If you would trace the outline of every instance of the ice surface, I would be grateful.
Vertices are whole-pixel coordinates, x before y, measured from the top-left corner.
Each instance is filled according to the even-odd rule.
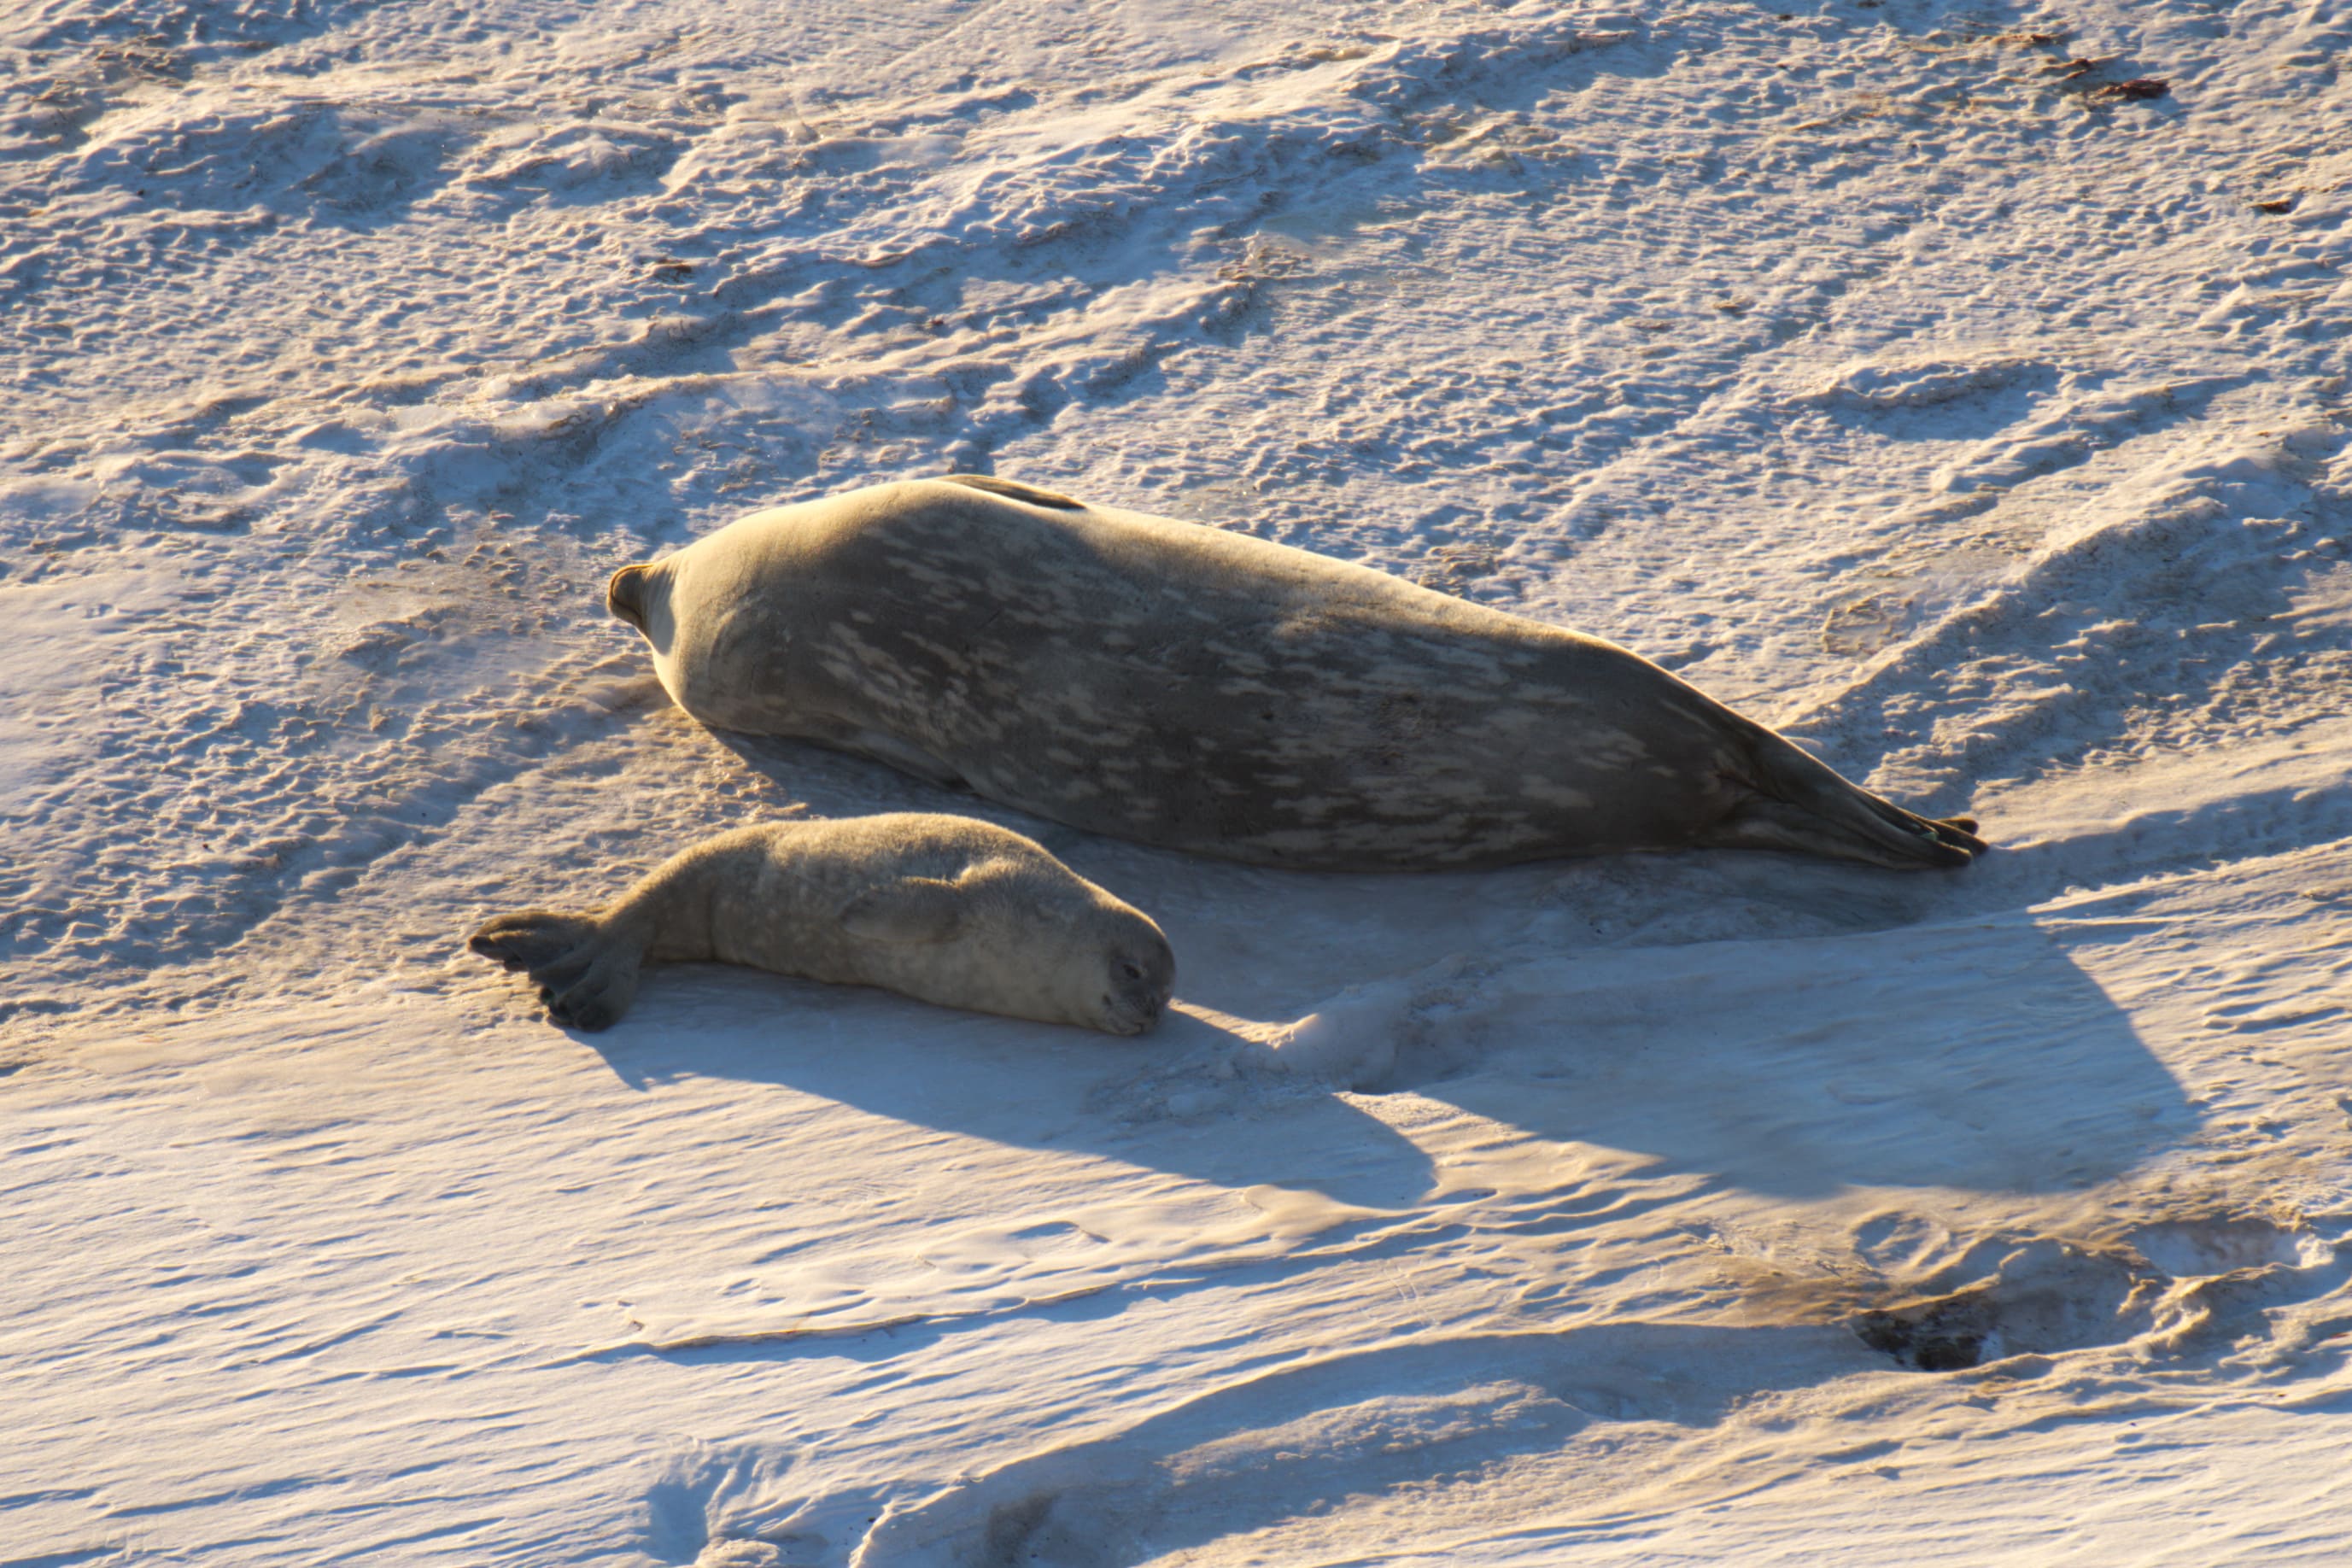
[[[6,1242],[0,1563],[722,1564],[2343,1562],[2352,1193],[2352,449],[2347,448],[2352,11],[2331,0],[1666,5],[1011,0],[407,4],[37,0],[0,24],[0,1124]],[[824,752],[703,732],[667,706],[603,579],[759,506],[959,468],[1294,542],[1627,643],[1912,807],[1979,816],[2000,851],[1958,877],[1902,877],[1763,855],[1625,858],[1423,879],[1286,876],[1094,841]],[[566,1037],[460,940],[487,913],[604,896],[694,837],[751,819],[908,808],[972,810],[1025,829],[1164,923],[1180,954],[1178,1011],[1131,1043],[712,968],[661,971],[609,1034]]]

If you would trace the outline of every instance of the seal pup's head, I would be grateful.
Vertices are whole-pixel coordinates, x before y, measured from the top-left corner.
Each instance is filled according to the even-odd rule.
[[[1104,1032],[1125,1036],[1144,1034],[1156,1025],[1171,998],[1175,969],[1172,950],[1157,924],[1139,911],[1096,888],[1097,903],[1086,923],[1095,952],[1074,962],[1064,984],[1077,991],[1078,1015]]]
[[[938,814],[902,813],[762,827],[797,874],[856,889],[837,918],[854,978],[943,1005],[1136,1037],[1154,1027],[1171,1000],[1176,965],[1167,939],[1151,918],[1077,873],[1033,839],[983,820]]]

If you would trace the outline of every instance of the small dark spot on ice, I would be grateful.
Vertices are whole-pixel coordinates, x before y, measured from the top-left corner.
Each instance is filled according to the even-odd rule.
[[[1851,1325],[1864,1342],[1906,1366],[1930,1373],[1969,1369],[1979,1364],[1990,1327],[1989,1303],[1979,1299],[1984,1292],[1971,1292],[1906,1311],[1873,1311],[1858,1315]]]
[[[2144,101],[2161,99],[2168,95],[2169,85],[2167,79],[2151,78],[2136,78],[2118,83],[2110,84],[2098,89],[2094,96],[2103,100]]]
[[[1857,1337],[1906,1367],[1929,1373],[1958,1371],[2020,1353],[2042,1353],[2123,1342],[2147,1327],[2148,1307],[2165,1278],[2144,1260],[2119,1251],[2090,1251],[2048,1238],[2020,1243],[2002,1238],[1982,1249],[1977,1268],[1994,1260],[1984,1253],[2002,1253],[1989,1276],[1959,1287],[1853,1313],[1846,1321]]]
[[[2257,212],[2273,215],[2280,215],[2293,211],[2296,204],[2293,197],[2252,202],[2251,206]]]

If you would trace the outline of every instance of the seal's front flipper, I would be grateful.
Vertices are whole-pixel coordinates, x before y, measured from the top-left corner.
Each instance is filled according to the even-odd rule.
[[[1046,509],[1066,510],[1085,510],[1085,504],[1061,493],[988,475],[957,473],[941,477],[946,482],[988,492]]]
[[[645,948],[643,940],[622,934],[595,916],[532,910],[493,918],[470,935],[468,948],[501,963],[508,971],[527,971],[538,986],[540,999],[555,1023],[593,1032],[616,1022],[633,1002]]]
[[[962,925],[969,896],[954,883],[931,878],[908,877],[866,890],[849,903],[841,914],[842,928],[854,938],[902,945],[935,943],[950,940]]]
[[[865,755],[941,788],[959,789],[969,787],[957,771],[913,743],[876,730],[860,729],[835,739],[830,742]]]

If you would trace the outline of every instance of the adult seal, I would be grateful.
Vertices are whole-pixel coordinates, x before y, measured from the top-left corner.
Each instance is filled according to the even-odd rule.
[[[1606,851],[1742,847],[1802,851],[1891,868],[1960,867],[1985,847],[1967,820],[1930,821],[1859,788],[1789,742],[1612,643],[1451,598],[1375,571],[1206,526],[1107,508],[990,477],[957,476],[883,485],[752,514],[658,562],[623,568],[608,586],[608,605],[646,636],[662,684],[686,711],[712,727],[815,741],[1088,831],[1248,862],[1339,870],[1463,868]]]
[[[645,961],[717,961],[831,983],[873,985],[944,1005],[1136,1036],[1152,1027],[1170,998],[1175,963],[1153,921],[1073,871],[1032,840],[992,824],[942,815],[895,814],[835,821],[793,822],[742,828],[708,839],[670,858],[611,904],[593,911],[525,910],[491,919],[470,935],[471,950],[529,973],[554,1022],[593,1031],[610,1026],[631,1006]]]

